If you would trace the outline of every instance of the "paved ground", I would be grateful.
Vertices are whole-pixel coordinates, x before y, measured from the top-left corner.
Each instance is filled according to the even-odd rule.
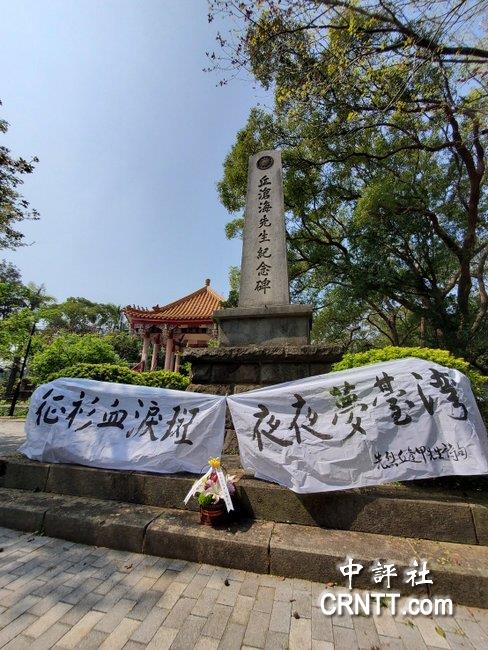
[[[488,648],[488,610],[458,607],[454,616],[435,619],[424,617],[394,618],[386,612],[376,618],[362,617],[330,618],[323,615],[316,603],[323,586],[303,580],[288,579],[81,545],[0,528],[0,648],[37,650],[45,648],[156,649],[207,650],[241,648],[278,648],[326,650],[395,648]]]
[[[19,446],[25,441],[24,427],[24,419],[13,419],[5,417],[0,417],[0,455],[11,453],[17,450]]]

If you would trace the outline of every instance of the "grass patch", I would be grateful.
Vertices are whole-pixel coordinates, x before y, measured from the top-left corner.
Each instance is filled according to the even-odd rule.
[[[28,412],[29,402],[27,401],[22,401],[18,400],[16,404],[15,412],[13,417],[19,418],[26,417]],[[0,417],[4,417],[9,416],[10,406],[11,403],[10,400],[0,400]]]

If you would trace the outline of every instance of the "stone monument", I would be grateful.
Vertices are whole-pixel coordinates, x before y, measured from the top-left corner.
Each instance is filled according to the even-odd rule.
[[[221,346],[264,345],[301,345],[309,343],[312,312],[312,305],[290,305],[287,259],[281,156],[280,151],[264,151],[250,158],[249,163],[246,209],[244,222],[239,307],[215,311],[214,318],[219,327],[219,342]]]
[[[218,327],[219,347],[184,351],[183,360],[192,363],[192,383],[189,390],[219,394],[230,394],[266,385],[288,381],[328,372],[332,363],[340,358],[340,351],[335,347],[310,344],[312,305],[290,304],[288,272],[287,264],[281,155],[279,151],[270,150],[258,153],[249,159],[247,199],[244,223],[240,290],[238,307],[218,310],[213,315]]]

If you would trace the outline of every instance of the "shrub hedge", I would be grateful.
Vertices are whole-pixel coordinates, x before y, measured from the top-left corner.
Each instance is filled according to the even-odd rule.
[[[154,387],[181,390],[185,390],[189,383],[189,378],[171,371],[136,372],[126,367],[114,364],[101,364],[79,363],[61,370],[50,375],[47,380],[48,381],[64,377],[83,378],[101,381]]]
[[[189,385],[190,381],[189,377],[176,372],[165,370],[159,370],[161,371],[156,371],[137,373],[133,373],[138,375],[139,380],[137,383],[141,385],[179,390],[185,390],[188,385]]]
[[[332,370],[336,371],[343,370],[376,363],[409,357],[415,357],[426,360],[432,361],[444,366],[456,369],[469,377],[474,389],[480,391],[488,380],[488,378],[484,377],[478,372],[472,369],[468,362],[461,358],[455,356],[447,350],[418,347],[402,347],[389,346],[379,349],[373,349],[363,352],[345,354],[342,360],[333,365]]]

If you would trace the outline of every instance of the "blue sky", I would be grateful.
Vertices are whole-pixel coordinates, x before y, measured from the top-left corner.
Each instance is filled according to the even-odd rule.
[[[21,269],[25,281],[44,283],[48,293],[61,300],[69,296],[83,296],[96,301],[150,306],[171,301],[202,286],[208,276],[214,289],[226,295],[228,266],[240,263],[240,242],[225,240],[224,225],[229,218],[217,197],[216,183],[221,177],[222,163],[238,131],[245,123],[250,107],[263,100],[246,79],[218,87],[218,76],[202,72],[207,63],[204,51],[214,48],[215,23],[207,24],[207,0],[1,0],[0,55],[2,62],[1,115],[11,126],[1,142],[26,159],[36,154],[41,159],[34,174],[26,178],[22,193],[41,214],[41,220],[20,226],[32,245],[4,255]]]

